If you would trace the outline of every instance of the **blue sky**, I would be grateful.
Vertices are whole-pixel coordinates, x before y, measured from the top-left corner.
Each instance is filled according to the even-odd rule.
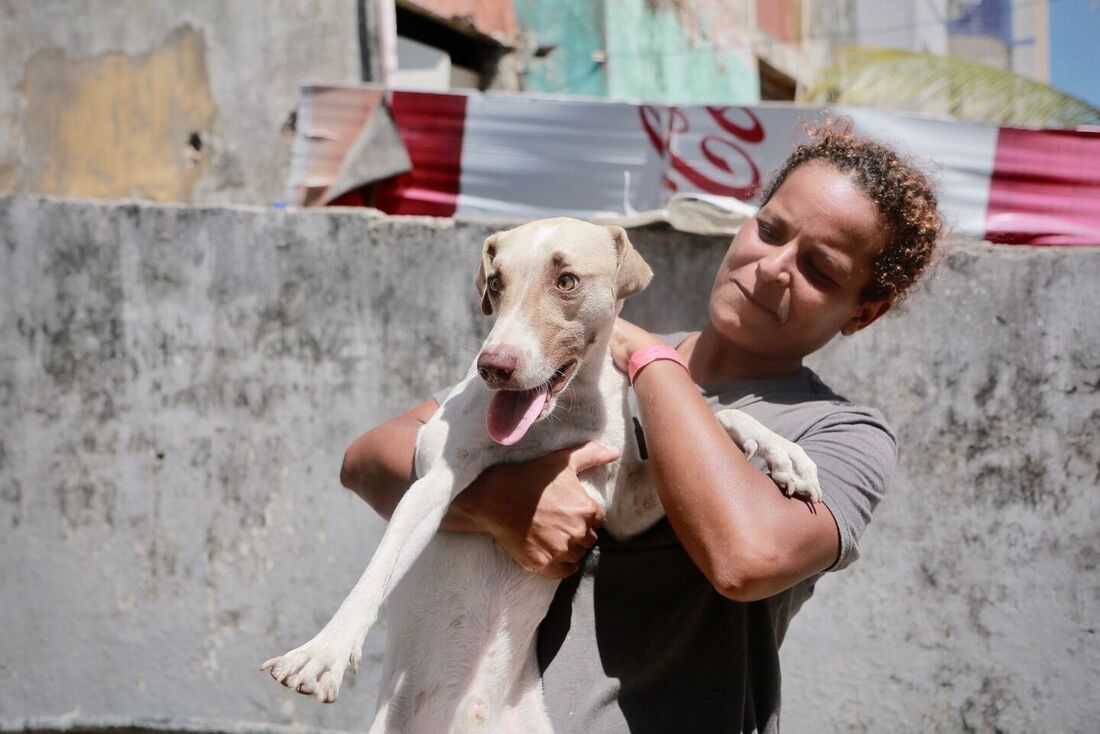
[[[1050,5],[1050,81],[1051,85],[1100,108],[1100,3],[1096,0],[1051,0]]]

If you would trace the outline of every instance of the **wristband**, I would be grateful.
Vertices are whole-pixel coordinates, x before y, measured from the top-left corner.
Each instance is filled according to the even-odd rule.
[[[680,365],[686,370],[690,371],[687,363],[675,348],[665,345],[656,345],[634,352],[628,360],[627,371],[629,382],[633,384],[639,371],[652,362],[660,360],[670,360]]]

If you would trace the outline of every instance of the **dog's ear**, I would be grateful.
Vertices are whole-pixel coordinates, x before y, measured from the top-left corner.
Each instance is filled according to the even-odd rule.
[[[475,284],[481,300],[481,310],[484,315],[491,315],[493,310],[487,286],[487,271],[495,254],[495,247],[499,233],[495,233],[487,238],[484,242],[480,262],[476,276]]]
[[[653,277],[653,272],[640,254],[636,251],[623,228],[615,225],[608,225],[607,228],[611,234],[616,248],[617,256],[617,268],[615,284],[615,299],[624,299],[636,294],[645,289]]]

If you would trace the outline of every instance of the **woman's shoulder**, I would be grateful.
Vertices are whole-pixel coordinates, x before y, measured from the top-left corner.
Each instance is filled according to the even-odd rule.
[[[798,372],[787,376],[750,381],[722,387],[706,396],[715,410],[732,408],[745,411],[781,435],[796,441],[820,431],[843,431],[847,427],[862,433],[868,429],[882,433],[889,442],[895,442],[895,432],[881,411],[871,406],[854,402],[830,387],[810,368],[802,367]]]
[[[804,366],[790,375],[702,387],[701,392],[715,411],[732,408],[745,411],[779,434],[796,441],[816,430],[842,430],[845,425],[876,429],[886,435],[890,441],[895,441],[895,434],[882,412],[871,406],[852,401],[832,388],[809,367]],[[656,335],[665,345],[677,347],[698,332],[678,331]]]
[[[838,393],[826,384],[814,371],[807,367],[802,367],[808,387],[808,393],[814,397],[808,401],[821,415],[820,423],[838,424],[851,423],[879,428],[893,439],[896,434],[879,408],[853,401]]]

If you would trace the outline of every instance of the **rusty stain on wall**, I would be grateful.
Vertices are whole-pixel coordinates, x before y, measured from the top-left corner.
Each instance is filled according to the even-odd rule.
[[[17,166],[13,163],[8,163],[0,162],[0,192],[8,192],[15,189],[15,183],[17,179]]]
[[[516,15],[512,0],[402,0],[399,4],[422,8],[443,18],[453,20],[472,27],[479,32],[492,37],[504,44],[512,45],[515,41],[516,27]]]
[[[204,169],[204,145],[218,113],[210,89],[205,40],[200,32],[187,24],[174,30],[159,47],[137,56],[114,52],[86,59],[70,59],[62,49],[44,49],[30,57],[21,91],[27,102],[25,133],[29,151],[23,173],[24,189],[46,193],[93,197],[138,197],[162,201],[188,201]]]

